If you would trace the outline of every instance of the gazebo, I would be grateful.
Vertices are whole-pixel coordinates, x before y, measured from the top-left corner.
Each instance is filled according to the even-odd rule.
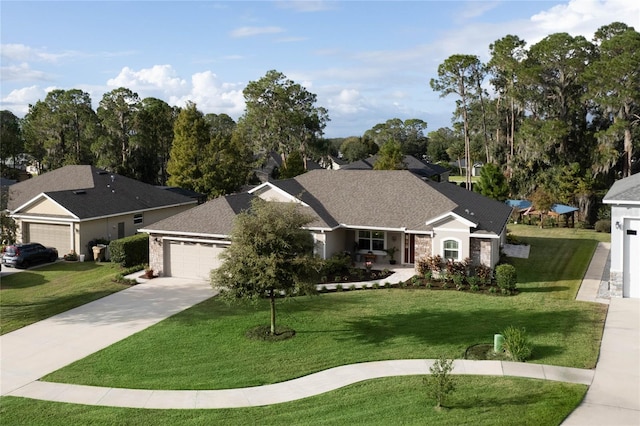
[[[539,216],[541,221],[544,215],[555,217],[559,221],[560,217],[564,218],[565,226],[574,228],[575,222],[575,213],[579,209],[575,207],[557,203],[552,205],[551,209],[547,212],[544,212],[534,209],[532,202],[525,200],[508,200],[505,202],[515,210],[519,215],[519,221],[523,221],[523,216],[528,216],[530,225],[530,216]]]

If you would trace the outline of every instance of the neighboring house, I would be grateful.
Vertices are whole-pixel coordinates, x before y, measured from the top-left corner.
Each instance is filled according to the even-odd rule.
[[[461,175],[465,175],[467,166],[466,165],[466,159],[460,159],[460,160],[449,162],[450,166],[455,168],[460,171]],[[475,162],[472,166],[471,171],[471,176],[480,176],[481,168],[482,170],[483,163],[479,162]]]
[[[139,229],[150,234],[150,267],[162,275],[208,279],[210,270],[220,265],[219,254],[230,244],[229,237],[237,214],[250,208],[251,200],[257,197],[272,201],[297,203],[315,219],[308,227],[316,243],[316,253],[325,259],[339,252],[349,251],[354,256],[372,253],[378,262],[388,263],[385,250],[393,246],[397,248],[396,260],[404,264],[415,264],[419,259],[438,254],[446,258],[461,261],[468,257],[475,263],[492,267],[499,261],[499,250],[505,239],[507,222],[512,209],[505,204],[468,191],[450,183],[438,183],[423,179],[406,170],[390,171],[358,170],[313,170],[292,179],[264,183],[247,192],[218,198],[170,218]]]
[[[405,155],[403,161],[407,170],[424,179],[430,179],[439,182],[448,182],[449,178],[449,170],[439,165],[422,160],[410,155]],[[365,159],[346,164],[339,166],[340,170],[372,170],[379,156],[375,155]]]
[[[57,248],[60,256],[72,252],[93,256],[87,244],[94,239],[112,240],[135,234],[138,228],[177,214],[196,205],[198,200],[86,165],[71,165],[54,170],[20,183],[16,183],[9,188],[8,209],[11,217],[17,222],[18,228],[17,236],[18,242],[36,242]]]
[[[283,163],[282,155],[274,151],[268,153],[261,167],[254,172],[259,181],[263,183],[274,179],[275,175],[277,175],[282,167]],[[321,165],[310,159],[306,159],[306,169],[311,170],[324,169]]]
[[[611,253],[610,276],[610,295],[614,297],[623,297],[640,298],[640,173],[623,179],[616,181],[604,197],[603,202],[611,205]]]

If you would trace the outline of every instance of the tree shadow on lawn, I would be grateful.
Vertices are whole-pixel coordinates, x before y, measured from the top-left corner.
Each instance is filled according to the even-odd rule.
[[[509,326],[524,327],[531,338],[540,337],[550,334],[568,335],[580,322],[591,321],[584,312],[575,310],[559,310],[551,312],[531,312],[512,309],[490,309],[458,311],[447,310],[437,311],[425,309],[416,312],[391,314],[355,319],[345,322],[350,331],[343,337],[345,341],[355,339],[361,343],[378,346],[399,337],[416,339],[419,343],[457,345],[465,348],[476,343],[491,342],[495,334],[499,333]],[[557,347],[537,346],[535,357],[547,356],[558,350]]]
[[[567,286],[539,286],[535,287],[526,285],[522,285],[518,282],[517,289],[519,292],[523,293],[556,292],[567,291],[571,288]]]
[[[57,272],[80,273],[95,269],[99,267],[92,262],[69,262],[60,261],[53,263],[44,263],[28,269],[19,269],[11,268],[12,274],[7,274],[5,269],[1,275],[0,289],[18,289],[39,286],[50,282],[45,275],[48,272]]]

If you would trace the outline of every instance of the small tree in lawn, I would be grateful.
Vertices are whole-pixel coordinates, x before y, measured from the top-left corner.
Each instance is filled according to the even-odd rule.
[[[276,298],[282,295],[287,296],[314,293],[319,260],[313,254],[314,241],[311,233],[302,228],[314,219],[300,210],[300,205],[296,203],[270,202],[257,198],[252,202],[251,209],[238,215],[231,236],[231,245],[221,256],[223,263],[217,270],[212,271],[212,285],[222,289],[221,296],[228,301],[239,301],[246,300],[255,302],[264,297],[269,298],[271,311],[270,334],[276,335]]]
[[[454,378],[450,374],[453,369],[453,360],[445,359],[442,355],[439,359],[436,359],[430,369],[430,374],[423,380],[428,387],[428,394],[436,400],[436,409],[441,409],[446,398],[450,393],[454,391],[456,386]]]

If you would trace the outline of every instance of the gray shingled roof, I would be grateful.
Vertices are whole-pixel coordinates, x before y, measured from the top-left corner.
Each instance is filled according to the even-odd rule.
[[[603,200],[605,203],[632,202],[640,202],[640,173],[622,179],[615,182],[605,196]]]
[[[409,171],[405,170],[378,171],[370,170],[342,170],[338,171],[316,170],[303,174],[291,180],[277,181],[271,183],[295,195],[301,192],[297,187],[296,192],[290,192],[293,180],[304,190],[301,200],[308,203],[313,209],[318,202],[325,211],[316,211],[327,223],[331,223],[329,218],[333,219],[333,223],[356,227],[406,228],[410,230],[427,230],[425,223],[427,219],[441,215],[455,208],[455,204]]]
[[[269,183],[297,198],[310,207],[304,209],[317,218],[309,227],[333,229],[342,225],[355,228],[374,227],[392,229],[405,229],[409,231],[429,231],[426,221],[442,216],[452,211],[478,225],[475,231],[500,234],[510,215],[512,209],[505,204],[468,191],[453,184],[425,181],[407,170],[389,171],[359,170],[313,170],[292,179],[276,181]],[[248,209],[255,195],[243,193],[218,198],[169,218],[145,227],[145,232],[153,231],[207,235],[229,235],[232,229],[235,216],[242,211]]]
[[[241,212],[250,208],[251,200],[256,196],[246,193],[241,193],[217,198],[193,208],[182,212],[153,224],[145,226],[144,231],[154,231],[208,235],[228,235],[232,232],[235,216]]]
[[[506,204],[465,189],[455,184],[447,182],[440,183],[430,182],[425,182],[458,205],[453,210],[454,213],[477,224],[476,230],[499,234],[506,224],[512,212],[512,207]]]
[[[95,167],[86,165],[73,165],[60,168],[11,186],[8,207],[11,212],[43,193],[81,219],[85,219],[148,210],[176,205],[195,204],[196,201],[186,196],[158,188],[120,175],[109,173]]]

